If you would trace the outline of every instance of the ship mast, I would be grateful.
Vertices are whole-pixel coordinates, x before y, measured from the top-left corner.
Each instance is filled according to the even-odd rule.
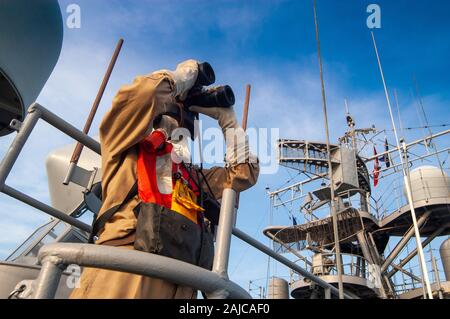
[[[335,248],[337,268],[338,279],[339,299],[344,299],[344,295],[342,275],[342,259],[340,251],[340,247],[338,230],[337,215],[335,205],[335,198],[333,176],[331,159],[331,155],[329,133],[327,110],[327,105],[323,73],[323,67],[321,53],[321,47],[320,42],[318,21],[317,12],[317,0],[314,0],[314,17],[315,25],[316,37],[318,48],[318,59],[320,70],[321,87],[323,107],[324,119],[324,124],[326,136],[327,155],[328,167],[328,174],[330,182],[330,200],[333,229]]]
[[[375,38],[373,31],[371,33],[373,41],[375,51],[381,76],[388,107],[392,126],[399,154],[399,158],[401,162],[402,170],[407,197],[408,202],[410,209],[416,241],[420,262],[421,267],[422,277],[425,283],[426,288],[429,299],[433,299],[433,297],[426,264],[422,245],[421,240],[420,232],[418,226],[412,195],[411,186],[409,176],[404,160],[407,160],[406,153],[406,147],[405,142],[401,143],[398,138],[396,127],[394,119],[389,95],[379,54]],[[403,158],[402,149],[405,153],[405,159]]]

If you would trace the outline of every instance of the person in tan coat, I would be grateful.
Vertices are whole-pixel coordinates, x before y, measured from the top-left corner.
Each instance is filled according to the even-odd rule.
[[[188,60],[178,65],[175,71],[162,70],[143,76],[137,77],[131,85],[123,86],[112,101],[112,106],[103,119],[100,126],[100,139],[102,155],[102,193],[103,203],[97,219],[113,207],[120,207],[98,232],[95,244],[115,246],[125,249],[136,249],[136,230],[139,224],[135,209],[143,203],[141,191],[125,203],[124,200],[138,180],[138,163],[142,150],[142,144],[155,129],[163,131],[165,136],[169,137],[174,129],[180,124],[165,116],[155,125],[155,120],[158,115],[163,114],[175,103],[182,101],[195,83],[199,75],[198,61]],[[152,278],[126,273],[101,269],[85,268],[80,279],[79,286],[71,293],[71,298],[195,298],[198,292],[190,287],[184,287],[156,278]],[[248,151],[248,145],[244,145],[243,157],[238,161],[230,155],[230,148],[227,144],[227,162],[225,167],[214,167],[210,169],[203,169],[202,173],[206,182],[200,185],[201,190],[220,201],[223,188],[231,188],[240,193],[256,184],[259,172],[259,165]],[[232,108],[205,108],[193,106],[192,111],[205,114],[217,120],[224,133],[229,128],[239,128]],[[164,167],[172,166],[172,162],[168,160]],[[165,170],[157,165],[157,170]]]

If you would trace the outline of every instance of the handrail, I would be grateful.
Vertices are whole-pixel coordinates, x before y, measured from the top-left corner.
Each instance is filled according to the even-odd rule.
[[[35,292],[33,296],[36,299],[44,299],[53,298],[59,283],[61,273],[65,267],[71,264],[76,264],[82,266],[120,271],[139,275],[164,279],[179,285],[186,286],[205,292],[209,298],[216,298],[223,295],[227,298],[240,299],[248,299],[252,297],[239,285],[222,277],[218,274],[200,267],[174,259],[154,254],[110,246],[87,244],[58,243],[45,245],[40,251],[38,257],[42,265],[42,269],[38,278],[35,283]]]
[[[104,246],[81,244],[55,244],[45,245],[40,251],[38,257],[42,264],[42,268],[36,282],[35,298],[50,298],[54,297],[63,269],[69,264],[77,264],[82,266],[124,271],[168,280],[172,282],[202,290],[208,294],[210,298],[247,298],[251,297],[243,288],[228,280],[227,271],[230,239],[232,234],[285,265],[309,278],[327,291],[337,294],[338,290],[333,286],[320,279],[251,237],[237,229],[232,227],[234,219],[234,206],[235,196],[231,193],[223,197],[221,211],[221,224],[217,227],[222,228],[222,235],[216,246],[216,257],[214,263],[214,271],[209,271],[199,267],[170,258],[136,251]],[[84,145],[101,156],[101,149],[99,143],[39,104],[35,103],[31,106],[23,123],[13,119],[11,126],[18,132],[5,156],[0,164],[0,191],[47,214],[87,232],[92,231],[90,226],[5,184],[6,180],[23,148],[37,123],[41,119]],[[345,298],[356,298],[351,294],[345,293]],[[223,203],[226,198],[230,198],[230,204]]]
[[[14,127],[18,132],[10,146],[5,156],[0,164],[0,191],[5,194],[44,212],[45,213],[72,225],[84,231],[91,232],[91,226],[84,223],[73,217],[31,197],[5,184],[7,178],[38,121],[41,119],[72,138],[83,144],[98,154],[101,154],[101,148],[99,143],[50,111],[35,102],[28,110],[28,115],[22,124],[16,120],[11,121],[11,127]]]

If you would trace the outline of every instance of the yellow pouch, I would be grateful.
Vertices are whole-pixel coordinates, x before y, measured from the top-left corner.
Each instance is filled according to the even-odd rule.
[[[197,213],[205,211],[201,206],[197,205],[197,197],[195,193],[186,185],[179,179],[176,182],[172,195],[172,199],[171,210],[181,214],[195,223],[198,224]]]

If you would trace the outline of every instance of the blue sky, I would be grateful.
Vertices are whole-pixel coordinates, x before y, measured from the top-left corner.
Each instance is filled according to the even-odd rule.
[[[163,68],[174,68],[178,62],[190,58],[211,62],[216,71],[217,83],[231,84],[236,94],[236,110],[240,118],[246,83],[253,84],[249,125],[255,127],[280,127],[283,137],[323,141],[324,133],[312,5],[313,1],[186,1],[60,0],[63,18],[67,18],[66,7],[73,2],[80,6],[82,22],[81,29],[64,29],[64,42],[60,60],[37,101],[78,127],[82,127],[118,38],[123,36],[125,43],[91,131],[93,136],[97,135],[98,124],[120,86],[131,82],[135,76]],[[389,87],[398,90],[402,119],[409,126],[420,126],[415,101],[411,96],[413,75],[417,78],[430,124],[447,124],[449,119],[450,47],[450,23],[448,19],[449,1],[364,1],[356,0],[334,1],[318,0],[318,9],[332,142],[345,132],[344,99],[348,98],[350,109],[360,127],[375,125],[380,129],[390,128],[386,104],[369,31],[366,25],[368,3],[378,3],[382,10],[382,28],[375,31]],[[49,203],[44,163],[48,152],[71,142],[44,125],[39,125],[7,183]],[[278,175],[262,176],[255,187],[242,195],[237,227],[267,243],[260,230],[269,223],[269,202],[264,190],[267,185],[273,189],[285,183],[291,173],[281,168]],[[39,224],[47,220],[46,216],[0,195],[7,216],[0,221],[3,231],[0,237],[0,257],[4,257]],[[246,287],[249,280],[266,277],[267,258],[234,239],[230,264],[231,278]],[[4,154],[13,136],[0,139],[0,155]],[[408,141],[421,136],[422,131],[405,132]],[[284,214],[273,218],[281,223],[288,222]],[[206,125],[216,125],[209,120]]]

